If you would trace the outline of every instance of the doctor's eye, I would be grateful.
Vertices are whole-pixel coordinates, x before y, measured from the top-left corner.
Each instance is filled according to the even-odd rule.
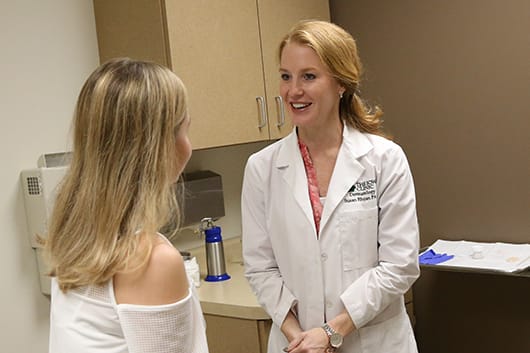
[[[307,80],[314,80],[316,77],[316,75],[311,73],[305,73],[303,76],[304,79]]]
[[[288,81],[290,79],[290,75],[286,73],[281,73],[281,80],[286,81]]]

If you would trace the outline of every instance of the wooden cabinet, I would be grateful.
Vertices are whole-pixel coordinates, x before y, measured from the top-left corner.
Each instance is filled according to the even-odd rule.
[[[282,137],[289,133],[292,129],[292,125],[289,118],[285,115],[285,123],[280,123],[282,111],[280,111],[278,101],[279,97],[279,87],[280,81],[278,47],[281,40],[288,30],[298,21],[302,19],[317,19],[330,20],[328,1],[316,0],[278,0],[274,1],[268,0],[257,0],[258,6],[259,20],[261,31],[262,54],[264,71],[264,78],[266,94],[269,133],[272,139]]]
[[[269,333],[272,324],[272,320],[252,320],[204,314],[207,327],[207,336],[210,353],[266,353]]]
[[[290,132],[292,127],[287,116],[284,123],[280,123],[281,115],[278,93],[279,80],[277,47],[282,37],[297,20],[307,18],[329,19],[329,6],[327,0],[237,0],[228,1],[207,0],[94,0],[94,6],[100,58],[101,63],[113,57],[124,56],[158,62],[169,67],[181,77],[188,89],[191,121],[190,136],[194,149],[213,147],[279,138]]]

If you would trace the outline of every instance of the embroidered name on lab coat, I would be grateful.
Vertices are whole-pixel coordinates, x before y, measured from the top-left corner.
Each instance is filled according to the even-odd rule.
[[[376,179],[370,179],[363,181],[359,181],[352,185],[352,186],[349,190],[344,198],[344,202],[350,203],[353,202],[363,202],[376,199]]]

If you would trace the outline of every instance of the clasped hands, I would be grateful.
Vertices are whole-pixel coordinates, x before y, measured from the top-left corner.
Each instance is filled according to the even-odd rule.
[[[317,327],[309,330],[301,332],[291,340],[288,347],[283,348],[284,352],[293,353],[330,353],[335,351],[329,344],[329,339],[326,333],[321,327]]]

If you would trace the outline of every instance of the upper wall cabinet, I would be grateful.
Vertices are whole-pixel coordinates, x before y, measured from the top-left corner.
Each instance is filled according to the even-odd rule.
[[[283,113],[283,103],[279,97],[279,80],[277,47],[282,37],[297,20],[310,18],[330,20],[328,0],[233,0],[229,1],[209,0],[94,0],[94,6],[100,59],[101,63],[113,57],[126,56],[137,59],[156,61],[172,69],[184,82],[188,89],[191,121],[190,136],[194,149],[198,149],[273,139],[285,136],[293,127]]]

